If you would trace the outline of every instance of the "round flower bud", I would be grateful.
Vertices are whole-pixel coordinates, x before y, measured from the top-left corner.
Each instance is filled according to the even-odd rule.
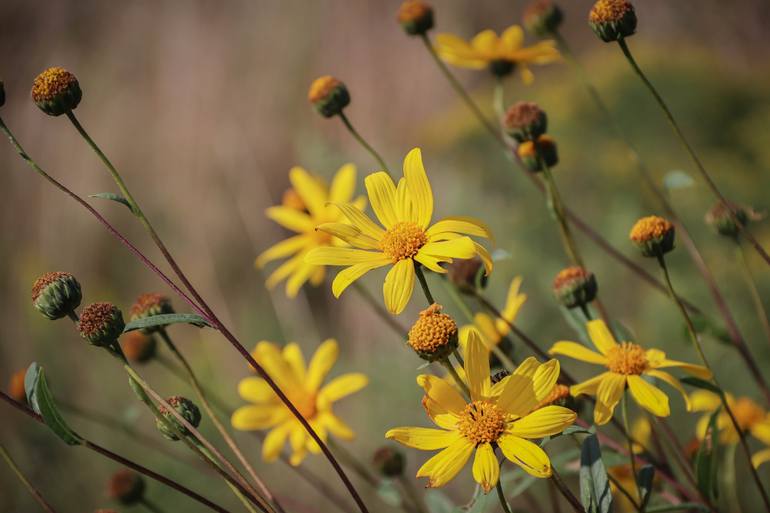
[[[503,123],[506,133],[520,142],[530,140],[535,140],[547,131],[547,118],[546,114],[536,103],[520,101],[514,104],[507,110],[503,119]]]
[[[738,205],[731,203],[729,206],[720,201],[713,206],[705,215],[705,222],[719,234],[727,237],[736,238],[743,227],[745,227],[749,220],[749,214],[746,209]],[[731,207],[734,214],[734,218],[730,211]]]
[[[623,39],[634,34],[637,24],[637,20],[634,8],[632,4],[626,0],[598,0],[591,9],[589,16],[589,25],[598,37],[605,42],[610,42]]]
[[[503,59],[497,59],[490,62],[489,67],[490,72],[497,77],[501,78],[508,75],[513,71],[515,67],[515,63],[509,60]]]
[[[82,293],[80,284],[72,274],[64,272],[49,272],[38,278],[34,283],[32,289],[32,297],[33,307],[50,320],[55,320],[72,314],[82,301]]]
[[[552,289],[557,300],[564,306],[571,309],[579,306],[586,305],[594,300],[596,296],[598,287],[594,274],[578,266],[564,268],[556,276],[553,281]]]
[[[77,78],[71,73],[59,66],[46,69],[34,79],[31,95],[34,102],[42,111],[51,116],[58,116],[74,110],[78,105],[82,97],[82,93]]]
[[[123,469],[114,473],[109,480],[107,493],[109,498],[117,501],[125,505],[131,505],[139,503],[142,500],[145,489],[145,482],[142,476],[138,473],[128,469]]]
[[[0,81],[0,107],[4,106],[5,102],[5,92],[4,85],[3,81]]]
[[[123,353],[130,363],[146,363],[155,356],[157,343],[155,338],[138,330],[134,330],[124,334],[120,340]]]
[[[399,23],[408,35],[422,35],[434,27],[434,16],[432,7],[428,4],[419,0],[405,0],[398,9],[397,19]]]
[[[165,401],[190,424],[194,427],[197,428],[201,420],[201,414],[197,406],[190,400],[181,396],[172,396]],[[164,418],[174,424],[180,432],[186,436],[190,434],[186,427],[181,424],[162,404],[159,409]],[[164,423],[156,419],[156,426],[164,437],[173,441],[179,440],[178,436]]]
[[[543,170],[543,162],[550,168],[554,167],[558,162],[558,156],[557,147],[554,139],[547,135],[541,135],[537,140],[537,147],[533,141],[525,141],[519,144],[516,150],[518,156],[527,169],[532,172],[539,172]]]
[[[133,321],[159,315],[169,314],[173,314],[174,312],[170,299],[162,294],[154,293],[146,293],[139,296],[135,302],[131,307],[129,311],[129,315],[130,321]],[[140,330],[145,334],[149,334],[159,330],[159,327],[151,327]]]
[[[664,218],[656,216],[648,216],[638,220],[632,228],[629,235],[630,239],[640,250],[643,256],[648,257],[659,257],[669,252],[674,249],[675,231],[674,226]]]
[[[447,357],[458,346],[458,328],[451,316],[441,313],[442,306],[435,303],[420,313],[417,321],[413,324],[408,333],[408,345],[423,359],[430,362]]]
[[[550,35],[556,32],[559,28],[563,20],[563,13],[561,9],[550,0],[535,0],[526,7],[523,14],[523,23],[526,29],[534,35],[542,37]]]
[[[477,255],[470,259],[457,259],[447,266],[448,277],[451,282],[463,292],[473,292],[480,284],[483,288],[486,283],[486,277],[482,271],[483,262]]]
[[[8,384],[8,394],[17,401],[22,403],[26,403],[25,379],[26,373],[26,369],[21,369],[14,373],[11,377]]]
[[[90,344],[101,347],[109,347],[116,343],[117,339],[122,333],[125,325],[121,310],[112,304],[107,302],[100,302],[91,304],[84,308],[81,314],[77,327],[82,337],[87,340]]]
[[[392,478],[402,475],[405,467],[405,458],[402,452],[390,446],[385,446],[376,450],[373,456],[373,464],[384,477]]]
[[[314,80],[309,89],[308,98],[310,102],[321,115],[328,118],[340,114],[345,107],[350,103],[350,96],[345,84],[333,77],[327,75]]]

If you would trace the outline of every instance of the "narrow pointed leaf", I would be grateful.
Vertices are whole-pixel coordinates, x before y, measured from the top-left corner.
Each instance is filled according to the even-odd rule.
[[[580,485],[581,501],[587,512],[610,513],[612,506],[612,498],[609,480],[605,466],[602,460],[600,447],[596,434],[591,434],[584,439],[581,449]]]
[[[202,317],[196,314],[184,313],[186,314],[165,314],[142,318],[127,323],[124,329],[124,333],[135,330],[181,323],[190,324],[200,328],[210,326],[210,324]]]
[[[30,407],[41,416],[46,425],[61,439],[69,445],[80,445],[84,440],[68,426],[60,414],[57,408],[51,392],[45,377],[44,369],[34,361],[29,367],[26,373],[25,380],[25,390]]]
[[[89,195],[89,197],[110,200],[122,204],[128,208],[133,214],[134,211],[130,204],[126,199],[126,198],[118,194],[109,192],[103,192]]]

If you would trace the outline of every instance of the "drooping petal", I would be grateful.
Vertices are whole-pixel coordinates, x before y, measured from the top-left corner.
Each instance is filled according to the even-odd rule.
[[[573,424],[576,418],[576,413],[570,409],[560,406],[550,405],[536,410],[522,418],[514,421],[506,431],[507,433],[524,438],[535,439],[553,435],[560,433],[569,426]]]
[[[598,350],[605,356],[609,350],[617,345],[617,342],[606,324],[603,320],[592,320],[587,323],[587,331],[591,340]]]
[[[440,266],[442,262],[446,261],[446,259],[434,257],[421,252],[417,252],[419,253],[414,257],[415,260],[430,270],[434,272],[442,274],[447,273],[446,269]]]
[[[356,179],[357,172],[354,164],[348,163],[339,168],[333,179],[330,187],[328,201],[332,203],[346,203],[350,202],[355,191]]]
[[[350,248],[338,247],[318,247],[308,252],[305,258],[305,262],[314,265],[324,265],[347,266],[364,263],[370,263],[382,259],[383,253],[379,252]]]
[[[460,438],[427,461],[417,472],[416,477],[427,477],[429,480],[427,487],[432,488],[437,488],[444,485],[457,475],[467,462],[474,449],[474,444],[463,437]]]
[[[496,320],[496,327],[499,333],[506,334],[510,331],[509,323],[513,324],[521,307],[527,299],[527,295],[519,292],[522,280],[521,276],[516,276],[512,281],[509,287],[504,308],[501,313],[503,317]]]
[[[604,375],[597,388],[597,400],[594,411],[594,420],[597,425],[603,425],[610,421],[613,415],[614,409],[621,398],[626,386],[626,376],[607,371]]]
[[[375,214],[380,222],[385,228],[389,228],[401,220],[397,216],[396,203],[396,187],[391,178],[385,171],[380,171],[366,176],[365,183],[370,203]]]
[[[315,227],[315,223],[312,217],[305,213],[289,207],[279,206],[274,206],[266,209],[266,213],[267,217],[284,227],[292,231],[299,233],[311,233]]]
[[[570,394],[576,397],[582,394],[591,395],[596,395],[598,387],[600,383],[606,376],[609,372],[605,372],[581,383],[574,385],[570,386]]]
[[[437,34],[435,41],[435,49],[441,59],[455,66],[474,69],[482,69],[487,66],[488,61],[479,55],[467,42],[456,36],[451,34]]]
[[[670,415],[669,401],[667,395],[659,389],[645,380],[641,377],[636,375],[629,375],[627,378],[628,385],[632,396],[638,404],[658,417],[665,417]]]
[[[339,348],[337,342],[333,339],[327,339],[317,349],[312,358],[308,367],[305,388],[309,392],[313,392],[317,391],[338,358]]]
[[[295,191],[298,193],[306,207],[313,217],[316,217],[324,211],[327,200],[327,191],[326,187],[319,178],[312,175],[299,166],[294,166],[289,173],[289,178]]]
[[[335,298],[339,298],[346,288],[365,274],[370,271],[389,264],[391,260],[384,256],[379,260],[374,260],[370,262],[357,264],[348,267],[337,274],[332,284],[332,291]]]
[[[606,366],[607,360],[606,356],[593,351],[582,345],[576,342],[566,341],[557,341],[548,352],[551,355],[562,355],[582,361]]]
[[[423,450],[431,450],[444,449],[460,439],[461,435],[458,431],[449,431],[441,429],[426,428],[420,427],[403,427],[391,429],[384,435],[388,439],[394,440],[408,447]]]
[[[424,390],[426,395],[441,406],[445,411],[457,414],[459,414],[466,408],[466,402],[456,387],[453,386],[444,379],[428,374],[424,374],[417,377],[417,382]]]
[[[430,184],[422,162],[421,150],[418,148],[413,148],[406,156],[403,163],[403,173],[409,190],[416,216],[416,221],[419,226],[424,229],[428,228],[433,214],[433,196]]]
[[[650,363],[653,368],[667,368],[674,367],[679,368],[685,372],[702,379],[711,379],[712,375],[711,371],[703,366],[664,358]]]
[[[380,240],[384,234],[384,230],[375,223],[359,208],[352,204],[339,203],[335,203],[334,206],[339,209],[352,225],[361,231],[361,233],[375,240]]]
[[[255,261],[255,266],[261,268],[267,263],[271,261],[289,256],[301,250],[306,247],[310,240],[309,236],[303,234],[290,237],[274,245],[267,249],[258,256]]]
[[[550,477],[552,472],[550,460],[545,452],[537,445],[525,439],[509,434],[503,434],[498,440],[498,444],[504,455],[508,460],[518,465],[529,474],[539,478],[545,478]]]
[[[457,216],[452,217],[447,217],[440,220],[427,229],[426,234],[430,240],[442,240],[442,235],[446,233],[460,234],[487,238],[492,240],[492,234],[488,227],[481,221],[471,217]]]
[[[472,401],[481,400],[489,396],[491,387],[489,357],[489,351],[484,344],[479,333],[475,329],[471,329],[468,333],[468,338],[466,343],[465,360],[464,366],[471,397]]]
[[[756,423],[749,428],[749,430],[754,437],[762,442],[767,445],[770,445],[770,413],[763,420]]]
[[[485,269],[485,276],[489,276],[493,270],[494,266],[494,263],[490,254],[486,248],[482,245],[475,241],[473,241],[476,253],[480,259],[481,259]]]
[[[413,261],[409,257],[399,261],[391,268],[386,277],[383,287],[383,293],[386,307],[391,314],[400,314],[404,309],[411,298],[414,286],[415,274]]]
[[[318,401],[321,408],[327,407],[332,403],[337,401],[364,388],[368,383],[368,377],[362,373],[349,373],[337,377],[333,379],[321,388],[318,395]]]
[[[476,251],[473,241],[469,238],[464,236],[455,239],[437,242],[429,242],[420,248],[419,253],[423,253],[435,257],[446,259],[458,258],[459,259],[469,259],[475,257]]]
[[[472,468],[472,474],[474,479],[483,489],[485,493],[489,493],[490,490],[497,485],[499,478],[500,470],[500,466],[490,443],[483,443],[477,446],[474,460]]]
[[[483,312],[477,312],[474,316],[474,325],[481,335],[482,341],[489,345],[488,349],[491,349],[492,345],[496,345],[502,337],[491,317]]]
[[[667,383],[678,391],[684,399],[687,411],[692,411],[692,405],[689,397],[684,389],[676,378],[667,372],[654,369],[646,371],[646,374],[661,380]]]
[[[231,418],[231,425],[238,430],[258,430],[270,428],[283,421],[287,418],[287,411],[285,407],[281,405],[249,405],[236,409]]]
[[[317,226],[317,230],[327,233],[340,239],[354,247],[365,249],[380,250],[380,246],[379,241],[365,234],[358,228],[350,224],[338,223],[325,223]]]

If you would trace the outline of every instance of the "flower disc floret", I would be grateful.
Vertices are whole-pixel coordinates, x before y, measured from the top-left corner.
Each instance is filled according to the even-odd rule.
[[[451,316],[441,313],[442,306],[434,304],[427,309],[421,312],[418,319],[411,327],[408,334],[408,344],[423,358],[430,361],[434,361],[447,355],[457,347],[457,338],[458,328],[456,323]]]
[[[652,215],[642,218],[637,221],[632,228],[629,234],[631,240],[641,251],[644,257],[655,257],[660,256],[672,250],[674,246],[674,242],[675,230],[673,224],[661,217]]]
[[[410,221],[396,223],[384,233],[381,243],[381,249],[394,263],[407,258],[412,258],[416,256],[421,247],[428,243],[428,238],[424,230],[415,223]]]
[[[611,372],[626,375],[640,375],[648,369],[648,362],[645,351],[641,346],[630,342],[623,342],[611,348],[607,354],[607,366]]]
[[[76,108],[83,96],[77,78],[73,74],[61,67],[53,67],[45,70],[35,78],[31,92],[32,98],[36,105],[47,114],[53,116],[58,116]]]
[[[475,444],[490,443],[495,443],[505,430],[506,426],[506,414],[496,404],[482,400],[477,400],[468,404],[459,416],[458,427],[459,432],[466,438]]]

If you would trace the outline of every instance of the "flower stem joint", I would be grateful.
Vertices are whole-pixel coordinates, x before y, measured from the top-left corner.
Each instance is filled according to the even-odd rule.
[[[98,302],[86,306],[81,313],[80,320],[77,327],[82,337],[94,346],[110,348],[116,344],[118,338],[123,332],[125,325],[121,310],[112,304],[107,302]]]
[[[536,140],[547,131],[547,115],[536,103],[530,102],[520,101],[509,107],[503,119],[503,123],[506,133],[521,143]]]
[[[597,36],[604,42],[611,42],[621,40],[634,34],[637,26],[637,19],[633,5],[626,0],[598,0],[592,8],[589,14],[589,25]]]
[[[311,84],[308,95],[308,99],[310,102],[323,117],[329,118],[342,113],[343,109],[350,103],[350,95],[344,83],[331,76],[326,75],[318,78]]]
[[[419,0],[406,0],[400,5],[397,15],[397,20],[406,33],[411,36],[424,35],[434,27],[434,15],[432,7],[428,4]]]
[[[716,232],[721,235],[735,239],[743,228],[750,220],[749,212],[744,208],[735,204],[726,205],[725,203],[720,201],[715,204],[705,215],[705,222]],[[735,220],[731,214],[730,209],[735,213]]]
[[[143,498],[145,490],[145,482],[141,475],[128,469],[123,469],[114,473],[109,480],[107,493],[109,498],[118,502],[124,505],[133,505],[139,503]]]
[[[533,34],[540,37],[544,37],[556,33],[563,22],[563,11],[551,0],[535,0],[526,7],[523,14],[523,23],[526,29]]]
[[[165,401],[190,424],[197,429],[201,420],[201,413],[197,406],[190,400],[181,396],[172,396]],[[190,436],[189,432],[164,406],[160,406],[159,410],[161,414],[166,420],[170,422],[185,436]],[[175,432],[159,419],[157,419],[156,426],[163,436],[168,439],[173,441],[180,440]]]
[[[64,272],[49,272],[38,278],[34,283],[32,289],[32,298],[33,306],[43,315],[52,321],[73,314],[80,304],[82,299],[82,293],[80,284],[72,274]]]
[[[435,303],[420,313],[418,318],[408,332],[408,345],[423,359],[429,362],[433,362],[447,358],[458,346],[458,330],[456,322],[449,315],[441,313],[442,306]]]
[[[562,305],[569,309],[585,306],[593,301],[597,295],[598,287],[596,279],[594,274],[579,266],[573,266],[561,270],[556,276],[553,281],[552,289],[555,297]]]
[[[31,92],[34,103],[45,113],[52,116],[58,116],[70,112],[76,108],[81,100],[82,94],[77,78],[73,74],[61,67],[53,67],[45,70],[35,78]]]
[[[638,220],[631,229],[629,236],[631,240],[640,250],[643,256],[648,257],[661,257],[674,249],[675,235],[675,229],[672,223],[662,217],[656,216],[648,216]]]
[[[406,461],[402,452],[390,446],[383,446],[376,450],[373,456],[373,463],[381,475],[388,478],[394,478],[403,475]]]
[[[129,310],[130,320],[134,321],[159,315],[173,314],[174,312],[170,299],[167,297],[157,293],[146,293],[139,296]],[[148,335],[161,329],[157,327],[149,327],[141,330],[144,334]]]
[[[516,150],[517,155],[528,170],[532,172],[540,172],[544,170],[543,163],[549,168],[556,166],[559,161],[558,157],[557,146],[553,138],[547,135],[542,135],[538,138],[536,143],[530,140],[520,143]]]

